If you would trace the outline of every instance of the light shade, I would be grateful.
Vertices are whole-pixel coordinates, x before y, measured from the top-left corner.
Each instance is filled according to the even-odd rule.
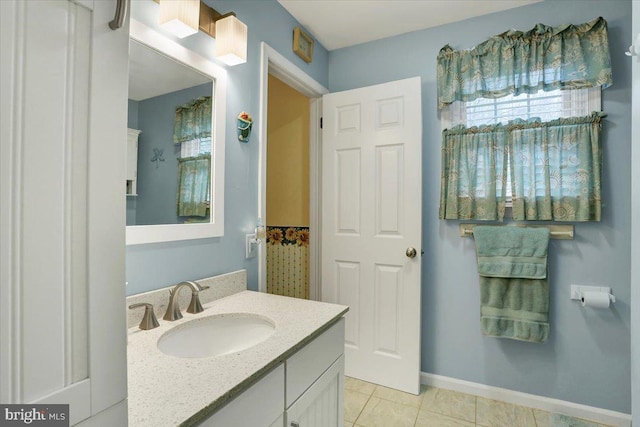
[[[215,22],[216,44],[216,58],[226,64],[231,66],[240,64],[246,62],[247,50],[247,26],[234,16],[229,16]]]
[[[198,32],[200,7],[200,0],[160,0],[159,19],[160,26],[180,38],[183,38]]]

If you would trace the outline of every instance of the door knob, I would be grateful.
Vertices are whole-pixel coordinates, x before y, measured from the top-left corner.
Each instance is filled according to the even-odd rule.
[[[416,248],[410,247],[406,249],[405,255],[409,258],[414,258],[417,254]]]

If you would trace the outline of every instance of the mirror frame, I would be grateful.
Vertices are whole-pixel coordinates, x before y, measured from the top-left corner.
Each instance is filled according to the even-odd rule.
[[[224,172],[225,138],[227,71],[209,60],[181,45],[169,39],[138,21],[131,19],[130,24],[130,38],[150,48],[211,78],[214,82],[213,86],[212,149],[212,169],[211,174],[212,208],[210,212],[211,223],[190,224],[135,225],[126,227],[126,246],[133,245],[164,242],[219,237],[224,235]]]

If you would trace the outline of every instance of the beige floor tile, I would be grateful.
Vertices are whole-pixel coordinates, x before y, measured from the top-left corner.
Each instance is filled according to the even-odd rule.
[[[344,420],[352,423],[355,422],[365,406],[370,396],[362,393],[351,390],[345,390],[344,397]]]
[[[536,424],[532,409],[503,402],[478,397],[476,411],[476,424],[480,426],[495,427],[536,427]]]
[[[537,427],[603,427],[600,424],[593,422],[564,415],[551,413],[541,410],[533,409],[533,413],[536,421]]]
[[[382,399],[372,396],[367,403],[361,414],[357,420],[356,425],[364,427],[413,427],[417,418],[418,408]]]
[[[420,408],[423,397],[422,393],[425,389],[424,385],[421,389],[421,395],[415,395],[397,390],[377,385],[373,394],[373,396],[376,397],[394,402],[399,403],[417,408]]]
[[[350,422],[345,420],[343,426],[344,427],[354,427],[354,424]]]
[[[418,415],[415,427],[475,427],[475,423],[466,421],[448,416],[427,411],[421,410]]]
[[[457,418],[475,423],[476,419],[476,397],[472,395],[461,393],[454,391],[432,387],[427,387],[424,394],[421,410],[424,410]]]
[[[376,387],[376,385],[359,379],[349,377],[345,377],[345,389],[351,390],[370,395],[372,394]]]

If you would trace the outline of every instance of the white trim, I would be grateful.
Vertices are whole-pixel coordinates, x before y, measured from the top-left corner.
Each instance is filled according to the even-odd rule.
[[[4,100],[0,105],[0,231],[2,237],[0,241],[0,340],[3,344],[0,348],[0,401],[7,403],[19,403],[22,392],[21,387],[22,364],[20,338],[22,329],[20,308],[22,305],[20,292],[22,255],[21,245],[22,233],[22,191],[22,174],[21,170],[24,139],[23,126],[24,107],[23,103],[24,81],[25,11],[26,7],[25,2],[0,2],[0,27],[1,31],[0,44],[3,54],[3,59],[0,63],[0,87]]]
[[[455,391],[494,400],[565,415],[618,427],[631,427],[631,415],[623,413],[551,398],[506,389],[444,376],[421,372],[421,384]]]
[[[70,404],[69,424],[72,426],[91,416],[91,381],[88,379],[74,383],[62,389],[36,400],[30,403],[35,404]]]
[[[320,248],[321,224],[321,210],[320,195],[322,194],[321,183],[322,161],[322,148],[321,144],[322,138],[320,124],[322,116],[322,98],[316,98],[310,100],[310,140],[309,153],[310,157],[309,170],[309,179],[310,203],[309,210],[310,234],[313,238],[309,241],[309,296],[311,300],[320,301],[321,299],[320,277],[321,267],[321,252]]]
[[[177,61],[185,64],[215,81],[213,97],[214,97],[212,156],[214,160],[212,166],[212,183],[213,199],[212,222],[208,224],[174,224],[138,226],[126,226],[126,244],[129,245],[217,237],[224,236],[224,173],[226,106],[227,71],[214,63],[135,20],[131,19],[130,38],[148,46]]]
[[[126,167],[126,111],[119,107],[126,105],[128,80],[127,74],[129,37],[128,33],[129,21],[125,20],[123,27],[117,31],[107,29],[107,23],[113,19],[113,8],[111,2],[95,2],[92,27],[90,92],[87,164],[88,170],[87,232],[88,342],[88,362],[91,393],[91,414],[94,415],[125,400],[127,395],[127,370],[126,347],[125,278],[125,199],[123,186]],[[107,63],[103,56],[109,52]]]
[[[123,400],[117,404],[110,407],[96,414],[92,417],[75,426],[77,427],[93,427],[116,426],[127,426],[128,420],[128,411],[127,400]]]
[[[320,84],[266,43],[262,41],[261,46],[259,115],[258,126],[259,143],[258,186],[258,218],[266,219],[266,213],[267,131],[268,87],[268,77],[270,73],[288,85],[310,98],[319,98],[330,91]],[[266,244],[259,244],[258,255],[259,262],[258,273],[258,290],[266,293]],[[320,193],[310,193],[310,199],[316,199],[311,205],[315,204],[314,210],[319,211],[320,207]],[[316,224],[310,223],[310,229],[318,229],[319,217],[315,216]],[[310,262],[318,265],[319,255],[319,246],[315,252],[316,259]],[[317,146],[310,148],[310,156],[318,152]],[[311,163],[318,164],[312,157]],[[312,135],[309,143],[314,143]],[[316,136],[322,136],[316,130]],[[319,235],[313,237],[319,240]],[[321,138],[314,142],[319,143]],[[312,251],[309,256],[314,256]]]

